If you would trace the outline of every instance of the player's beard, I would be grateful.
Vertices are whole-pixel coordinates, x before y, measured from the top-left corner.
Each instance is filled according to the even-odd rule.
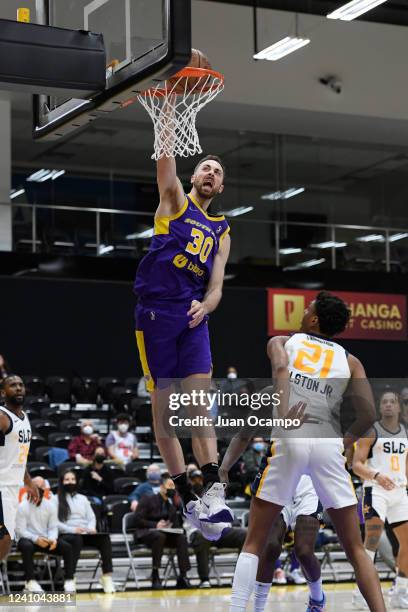
[[[20,396],[12,396],[7,398],[7,402],[15,407],[22,406],[24,402],[24,396],[22,395]]]
[[[203,181],[199,183],[195,183],[194,186],[200,198],[205,199],[212,199],[218,194],[218,190],[217,187],[213,186],[211,190],[212,191],[205,191],[202,189],[203,185]]]

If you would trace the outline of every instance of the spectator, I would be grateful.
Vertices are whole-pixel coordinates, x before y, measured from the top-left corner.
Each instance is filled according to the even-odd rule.
[[[182,522],[181,517],[173,501],[175,496],[175,486],[172,478],[166,477],[161,484],[159,494],[143,496],[138,505],[135,516],[136,537],[137,541],[152,549],[152,589],[162,588],[159,573],[163,551],[165,547],[176,548],[180,574],[177,580],[177,588],[191,588],[186,575],[190,567],[187,540],[185,535],[181,528]],[[174,532],[168,531],[175,528]]]
[[[233,365],[227,368],[226,379],[222,382],[221,387],[221,393],[237,393],[240,388],[244,383],[244,381],[238,378],[237,370]]]
[[[109,457],[119,464],[125,465],[138,458],[139,454],[136,437],[134,433],[129,432],[130,422],[131,422],[130,417],[126,414],[120,414],[117,418],[117,429],[110,432],[106,439],[106,446]]]
[[[4,357],[0,354],[0,380],[1,380],[7,377],[11,372],[11,370]]]
[[[44,495],[46,491],[46,481],[40,477],[35,477],[32,482],[38,487],[39,499],[38,504],[33,504],[26,498],[20,503],[17,509],[16,519],[17,549],[21,552],[23,559],[22,563],[25,577],[25,590],[31,592],[43,592],[42,588],[35,578],[33,557],[35,552],[49,553],[62,556],[64,561],[64,570],[65,576],[64,591],[70,593],[75,592],[74,571],[74,552],[71,544],[58,538],[58,521],[56,504]],[[75,553],[79,556],[79,550]]]
[[[131,510],[135,512],[141,498],[146,495],[153,495],[159,493],[160,489],[161,481],[161,474],[159,466],[156,464],[152,464],[147,468],[146,475],[146,482],[141,483],[137,485],[128,498],[131,503]]]
[[[408,387],[404,387],[401,391],[400,395],[401,399],[402,417],[402,418],[407,426],[408,424]]]
[[[98,447],[95,452],[94,458],[92,464],[86,468],[85,468],[81,484],[81,492],[89,498],[96,504],[101,504],[103,496],[111,494],[114,492],[113,473],[105,463],[106,458],[105,449],[102,447]]]
[[[243,473],[245,476],[245,484],[252,483],[258,473],[260,464],[265,452],[266,446],[264,439],[261,437],[254,437],[252,441],[251,445],[245,452],[242,457],[243,469]]]
[[[197,569],[200,580],[200,588],[210,588],[211,586],[209,579],[209,556],[211,547],[236,549],[239,554],[246,538],[246,529],[237,526],[233,526],[225,531],[219,540],[215,542],[206,540],[202,534],[196,529],[186,522],[186,527],[188,530],[188,540],[195,553],[197,561]],[[189,478],[193,491],[200,497],[204,490],[204,484],[203,475],[200,470],[193,470],[190,474]]]
[[[93,461],[96,449],[101,445],[101,442],[98,435],[94,433],[94,428],[91,420],[84,420],[81,426],[81,434],[73,438],[68,447],[68,451],[70,459],[85,467],[91,465]]]
[[[74,573],[79,559],[80,550],[85,546],[96,548],[101,554],[103,574],[100,581],[105,593],[115,593],[115,588],[112,578],[112,551],[109,535],[105,533],[98,534],[96,530],[96,518],[89,501],[85,496],[79,493],[75,473],[68,470],[60,476],[57,496],[53,498],[58,507],[58,527],[61,540],[69,543],[74,549]]]
[[[141,377],[138,383],[137,392],[138,397],[143,398],[150,399],[150,393],[147,391],[146,386],[146,381],[144,377]]]

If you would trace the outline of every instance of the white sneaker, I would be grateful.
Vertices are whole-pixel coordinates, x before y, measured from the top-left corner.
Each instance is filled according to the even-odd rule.
[[[202,506],[201,499],[189,501],[184,510],[184,515],[189,522],[202,534],[204,538],[210,541],[217,541],[231,529],[231,523],[212,523],[200,520],[199,516],[202,514]],[[207,519],[209,518],[205,515]]]
[[[214,482],[208,489],[201,498],[202,510],[199,516],[199,519],[204,522],[217,523],[232,523],[234,519],[233,511],[225,504],[225,495],[226,483]]]
[[[35,580],[30,580],[25,583],[25,585],[24,589],[29,592],[37,593],[41,593],[44,592],[44,591],[40,584]]]
[[[394,594],[391,599],[391,609],[408,609],[408,591],[406,590],[397,590]]]
[[[74,580],[72,579],[70,580],[65,580],[64,583],[64,592],[69,593],[75,593],[76,591],[76,585]]]
[[[298,585],[306,584],[306,582],[307,582],[299,568],[297,568],[290,572],[289,571],[288,577],[292,579],[295,584]]]
[[[211,585],[209,581],[202,581],[199,586],[200,589],[207,589],[211,588]]]
[[[106,574],[108,575],[102,575],[100,581],[104,591],[104,593],[111,594],[116,592],[116,589],[112,579],[112,575]]]
[[[355,590],[353,593],[352,604],[353,609],[358,610],[367,610],[369,609],[368,605],[359,590]]]
[[[281,568],[279,568],[274,571],[273,580],[273,584],[286,585],[287,581],[285,573]]]

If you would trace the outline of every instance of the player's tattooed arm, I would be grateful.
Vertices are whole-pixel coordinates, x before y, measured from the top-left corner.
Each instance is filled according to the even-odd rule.
[[[277,409],[278,414],[280,418],[284,418],[287,416],[289,408],[290,380],[289,371],[288,367],[289,363],[288,356],[285,349],[285,345],[289,338],[286,336],[275,336],[268,341],[267,348],[267,353],[271,362],[273,379],[275,392],[280,395],[280,403]]]
[[[367,466],[366,463],[370,450],[375,442],[376,438],[375,432],[372,428],[367,437],[359,439],[355,448],[352,467],[354,473],[363,480],[374,480],[385,489],[388,490],[395,488],[394,482],[387,476],[380,473],[372,468]]]
[[[350,381],[345,395],[351,402],[354,408],[355,414],[355,419],[344,436],[344,442],[345,448],[351,446],[360,438],[366,437],[368,433],[377,419],[375,403],[370,383],[367,378],[363,364],[355,357],[349,354],[348,359],[351,375]]]
[[[221,244],[219,251],[215,257],[212,272],[205,296],[202,302],[193,299],[188,315],[192,317],[188,327],[192,328],[197,327],[202,321],[206,315],[214,311],[217,307],[222,297],[222,293],[225,271],[225,267],[229,257],[231,240],[227,233]]]

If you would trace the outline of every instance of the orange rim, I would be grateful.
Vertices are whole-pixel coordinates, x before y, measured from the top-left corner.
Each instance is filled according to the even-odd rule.
[[[173,76],[169,78],[174,79],[185,77],[186,78],[192,77],[197,78],[202,78],[210,76],[224,84],[224,75],[211,69],[206,69],[195,67],[185,67]],[[163,97],[169,94],[169,90],[164,88],[154,89],[145,90],[141,95],[145,95],[149,94],[155,97]],[[214,88],[214,80],[207,86],[202,88],[199,92],[207,92]],[[184,93],[173,92],[172,95],[183,95]]]

